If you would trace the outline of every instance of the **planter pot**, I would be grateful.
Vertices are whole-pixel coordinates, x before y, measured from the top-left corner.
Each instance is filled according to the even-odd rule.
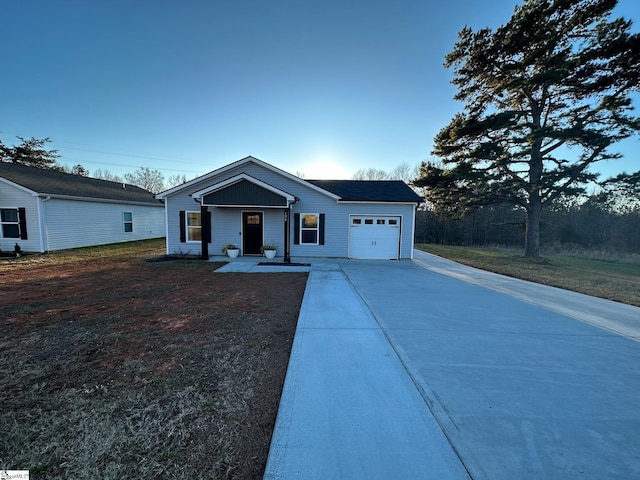
[[[276,250],[264,250],[264,254],[267,259],[272,259],[274,258],[276,254]]]
[[[239,249],[227,249],[227,251],[226,252],[229,258],[234,258],[238,257],[239,253]]]

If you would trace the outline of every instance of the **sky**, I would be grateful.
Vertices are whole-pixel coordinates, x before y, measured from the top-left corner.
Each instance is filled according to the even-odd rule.
[[[3,20],[0,29],[0,139],[8,146],[20,143],[16,136],[53,139],[49,147],[59,150],[61,165],[82,165],[92,173],[99,169],[121,176],[142,166],[161,171],[166,178],[179,173],[189,179],[251,155],[293,174],[299,173],[310,179],[349,179],[359,169],[374,168],[390,171],[403,162],[413,166],[432,158],[433,138],[464,106],[453,100],[452,71],[443,68],[444,56],[451,51],[462,28],[496,28],[509,20],[517,0],[314,0],[25,0],[4,2],[0,10]],[[605,177],[640,170],[639,140],[636,136],[615,147],[625,158],[600,164],[595,169]],[[631,31],[637,32],[640,24],[640,1],[621,0],[613,13],[635,21]]]

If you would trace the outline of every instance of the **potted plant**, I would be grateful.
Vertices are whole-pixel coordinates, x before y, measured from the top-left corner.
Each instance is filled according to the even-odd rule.
[[[262,245],[260,250],[261,252],[265,257],[269,259],[273,259],[274,258],[276,254],[277,246],[274,244],[264,244],[266,245]]]
[[[234,244],[225,244],[222,249],[222,254],[227,254],[229,258],[236,258],[239,254],[239,248]]]

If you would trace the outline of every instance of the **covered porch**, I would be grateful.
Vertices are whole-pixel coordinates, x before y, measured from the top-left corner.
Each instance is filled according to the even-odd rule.
[[[239,246],[241,256],[260,256],[263,244],[275,244],[285,263],[290,262],[290,228],[291,206],[298,200],[293,195],[247,174],[242,173],[191,194],[192,198],[200,204],[202,229],[201,242],[201,258],[207,260],[210,256],[210,246],[219,251],[223,244],[234,244]]]

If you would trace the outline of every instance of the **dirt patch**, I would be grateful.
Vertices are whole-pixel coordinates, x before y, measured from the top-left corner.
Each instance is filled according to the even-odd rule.
[[[262,478],[307,274],[302,273],[214,274],[217,264],[188,260],[145,261],[162,255],[144,248],[137,254],[106,256],[56,263],[45,258],[0,265],[0,323],[0,424],[4,425],[0,442],[0,468],[29,469],[36,478]]]

